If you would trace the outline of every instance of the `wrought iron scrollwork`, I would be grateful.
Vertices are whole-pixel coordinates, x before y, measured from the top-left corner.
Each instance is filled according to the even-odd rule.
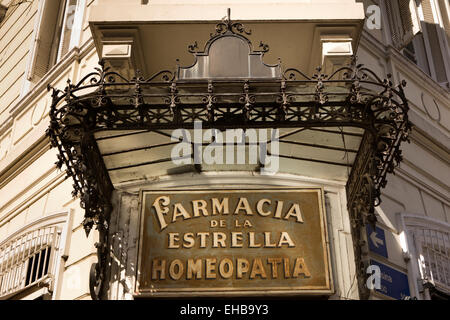
[[[368,299],[370,292],[366,284],[368,276],[366,272],[368,266],[366,254],[367,243],[364,241],[365,225],[370,224],[374,227],[377,220],[375,212],[375,207],[381,204],[381,189],[386,187],[388,174],[394,173],[394,169],[402,159],[402,153],[400,149],[401,142],[408,141],[408,136],[411,129],[411,125],[407,118],[407,104],[403,89],[406,83],[402,82],[398,87],[396,91],[401,98],[402,104],[393,99],[392,83],[388,80],[384,80],[385,89],[378,98],[373,99],[368,109],[374,117],[381,120],[367,130],[364,136],[357,156],[347,183],[347,199],[349,212],[352,225],[352,236],[354,244],[358,279],[358,286],[361,298]]]
[[[246,30],[244,25],[242,23],[238,22],[233,22],[231,19],[231,11],[229,7],[227,11],[227,16],[219,23],[216,25],[215,29],[215,33],[210,35],[211,37],[212,38],[223,35],[227,33],[237,34],[237,33],[249,35],[251,34],[251,30]]]
[[[214,105],[217,101],[217,99],[215,95],[214,94],[214,86],[212,82],[213,81],[208,81],[207,95],[204,96],[202,100],[203,103],[206,104],[207,114],[207,118],[208,122],[212,122],[214,119]]]
[[[175,129],[179,127],[192,128],[195,120],[208,122],[210,126],[220,126],[220,120],[232,114],[234,118],[236,127],[244,125],[258,127],[278,125],[285,127],[350,126],[368,129],[380,135],[378,143],[388,146],[398,133],[402,123],[406,121],[407,105],[402,98],[402,85],[395,87],[385,82],[379,83],[369,80],[355,79],[335,81],[323,74],[317,74],[308,80],[297,80],[292,75],[295,69],[288,69],[288,78],[259,81],[250,79],[246,80],[215,81],[210,79],[177,82],[171,77],[163,81],[151,81],[134,78],[128,81],[99,80],[95,85],[77,86],[70,85],[70,92],[56,91],[55,104],[60,104],[65,97],[66,104],[56,110],[54,116],[62,122],[66,120],[70,128],[85,126],[87,117],[92,114],[92,132],[108,129],[116,130],[153,129]],[[90,94],[76,95],[86,88],[98,88]],[[365,84],[381,90],[377,91],[365,89]],[[74,134],[74,130],[68,130],[67,134]],[[337,87],[339,91],[333,92]]]
[[[203,128],[238,128],[339,127],[357,127],[366,130],[346,186],[361,292],[365,295],[363,283],[365,276],[361,231],[366,223],[376,223],[374,207],[380,204],[381,189],[386,186],[388,173],[392,173],[402,158],[400,144],[407,139],[411,126],[408,120],[408,105],[403,89],[405,82],[395,87],[390,78],[383,80],[353,58],[349,66],[342,67],[330,75],[325,75],[319,67],[315,75],[309,76],[297,69],[286,69],[281,78],[265,79],[247,79],[220,81],[212,79],[194,79],[187,81],[177,81],[176,74],[167,70],[161,71],[146,79],[139,74],[130,80],[106,68],[104,64],[75,84],[68,83],[64,90],[52,89],[52,103],[48,133],[52,146],[58,149],[58,169],[65,165],[67,174],[74,182],[73,196],[79,196],[85,212],[84,228],[88,234],[95,225],[99,231],[98,262],[91,269],[92,297],[100,297],[104,288],[105,270],[107,258],[108,226],[111,209],[110,199],[113,187],[94,138],[96,132],[104,130],[151,130],[193,128],[195,121],[204,121]],[[235,34],[239,37],[250,33],[239,23],[232,23],[229,17],[217,25],[214,37],[226,34]],[[193,52],[198,47],[195,43],[188,50]],[[261,44],[262,51],[268,50],[268,45]]]
[[[85,211],[85,217],[83,221],[83,226],[87,236],[95,225],[100,235],[98,246],[99,258],[95,273],[96,279],[90,279],[92,298],[99,298],[101,293],[103,284],[100,280],[104,278],[104,273],[106,261],[106,249],[109,218],[112,207],[110,201],[113,188],[93,135],[93,131],[99,118],[94,110],[109,106],[109,99],[103,86],[106,81],[111,82],[111,78],[106,79],[106,71],[101,68],[101,73],[91,74],[89,83],[83,87],[97,86],[96,93],[87,101],[72,103],[75,96],[72,91],[83,85],[84,81],[75,86],[69,82],[64,91],[48,87],[52,92],[53,103],[50,113],[51,120],[47,133],[53,147],[57,148],[59,152],[56,165],[60,170],[65,164],[67,173],[66,178],[73,178],[73,197],[80,196],[80,205]],[[60,108],[56,107],[63,99],[66,104]],[[106,120],[107,116],[102,114],[101,119]]]

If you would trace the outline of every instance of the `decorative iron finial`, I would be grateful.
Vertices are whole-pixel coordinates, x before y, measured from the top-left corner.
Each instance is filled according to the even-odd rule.
[[[227,10],[227,16],[223,18],[221,22],[216,25],[215,30],[216,28],[216,33],[210,35],[211,37],[212,38],[223,35],[227,33],[234,34],[240,33],[244,33],[247,35],[251,35],[251,30],[247,31],[242,23],[236,22],[233,23],[231,20],[231,10],[229,7]]]
[[[222,18],[222,22],[226,24],[228,27],[227,29],[231,31],[231,8],[227,8],[227,15]]]

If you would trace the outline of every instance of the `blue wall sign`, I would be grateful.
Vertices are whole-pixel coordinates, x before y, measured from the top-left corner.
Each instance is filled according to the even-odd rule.
[[[374,288],[378,292],[384,295],[400,300],[410,296],[410,292],[409,287],[408,278],[407,274],[403,273],[374,260],[370,260],[370,264],[379,266],[381,274],[381,282],[380,280],[381,288],[379,289]]]
[[[375,226],[375,231],[372,226],[368,224],[366,227],[367,235],[368,239],[369,249],[370,251],[382,256],[386,258],[388,258],[388,253],[387,249],[385,236],[385,232],[382,228],[376,227]]]

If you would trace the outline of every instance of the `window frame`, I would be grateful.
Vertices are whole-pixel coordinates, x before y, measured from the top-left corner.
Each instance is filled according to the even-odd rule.
[[[417,235],[418,230],[431,230],[447,234],[447,237],[450,244],[450,224],[424,215],[420,215],[405,213],[399,213],[400,221],[401,231],[404,232],[406,249],[404,247],[404,254],[409,255],[410,267],[408,270],[409,277],[412,277],[416,291],[416,295],[418,292],[422,293],[425,299],[429,299],[426,294],[424,286],[430,284],[437,288],[443,292],[450,293],[450,285],[447,285],[438,281],[432,282],[424,276],[424,266],[421,260],[425,259],[423,252],[423,245]],[[450,252],[450,246],[447,247],[444,241],[444,247]],[[428,261],[429,266],[431,261]]]
[[[72,210],[53,213],[35,220],[26,225],[10,235],[0,243],[0,248],[6,248],[17,240],[25,235],[48,228],[55,228],[54,238],[52,243],[47,274],[43,274],[42,277],[24,286],[18,285],[16,290],[11,290],[6,294],[0,296],[0,300],[11,299],[31,299],[27,296],[33,295],[38,288],[43,284],[48,286],[48,290],[35,297],[37,298],[46,294],[46,299],[52,296],[60,278],[62,265],[61,262],[61,257],[65,254],[68,249],[67,235],[71,227],[73,216]],[[9,266],[15,268],[17,263],[21,263],[25,268],[22,267],[21,275],[26,274],[19,282],[26,282],[26,275],[28,268],[28,260],[31,256],[21,260],[12,255],[12,260]],[[1,272],[8,272],[8,262],[5,269],[0,269]],[[24,251],[27,247],[26,242],[25,241]],[[40,251],[39,250],[32,254],[33,256]],[[3,286],[0,280],[0,290]],[[33,243],[30,243],[30,248],[33,247]],[[4,268],[2,260],[0,264]],[[14,277],[14,280],[17,276],[17,271]],[[0,258],[4,258],[3,254]],[[15,260],[15,264],[11,263]]]
[[[402,43],[400,46],[395,44],[394,35],[398,34],[399,39],[401,37],[402,23],[401,18],[400,7],[396,1],[382,1],[385,7],[385,11],[388,16],[387,22],[389,26],[388,28],[390,37],[389,42],[395,48],[401,52],[406,59],[417,66],[433,80],[441,86],[450,88],[450,58],[449,45],[447,40],[443,23],[441,10],[449,11],[449,8],[440,8],[438,0],[429,0],[431,6],[433,17],[433,23],[437,25],[436,31],[438,43],[438,48],[433,47],[436,52],[432,51],[431,41],[429,37],[429,28],[425,20],[423,8],[422,0],[415,0],[416,6],[416,11],[420,24],[421,31],[413,36],[409,43]],[[446,81],[443,82],[439,81],[436,69],[436,64],[432,55],[437,53],[442,57]],[[409,44],[412,44],[414,48],[414,58],[416,62],[412,61],[404,52]]]
[[[44,17],[47,9],[48,10],[54,9],[55,4],[54,0],[42,0],[39,3],[37,16],[34,29],[32,46],[26,74],[26,79],[28,83],[25,84],[23,91],[23,95],[35,84],[42,80],[44,78],[54,69],[56,65],[60,64],[75,47],[79,47],[81,36],[82,24],[84,16],[86,4],[86,0],[75,0],[77,1],[75,10],[73,14],[73,24],[67,51],[61,54],[63,28],[66,22],[67,15],[66,12],[67,7],[71,0],[64,0],[64,3],[60,3],[58,15],[56,19],[57,23],[54,27],[52,36],[46,35],[47,37],[51,37],[52,46],[50,50],[49,64],[45,73],[41,76],[36,76],[37,61],[38,55],[41,49],[39,44],[40,38],[42,32],[41,29],[45,21]]]

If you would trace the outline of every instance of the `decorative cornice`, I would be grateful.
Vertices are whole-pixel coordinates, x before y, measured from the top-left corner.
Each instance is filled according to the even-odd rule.
[[[7,212],[0,218],[0,225],[3,225],[5,221],[12,219],[18,215],[22,213],[21,211],[31,204],[41,196],[48,192],[52,187],[63,181],[64,175],[60,173],[49,181],[39,188],[39,190],[28,196],[24,198],[17,204],[13,207],[9,208]],[[44,173],[44,176],[48,177],[53,171],[54,173],[54,168]],[[10,200],[7,205],[13,203]],[[13,199],[17,200],[18,196]],[[29,187],[36,186],[34,184]],[[3,205],[2,209],[6,207]],[[39,180],[42,181],[43,179]]]
[[[387,60],[393,57],[402,67],[402,72],[414,79],[419,77],[421,85],[425,84],[427,86],[426,90],[430,91],[434,95],[438,95],[442,99],[449,99],[450,91],[446,90],[414,63],[409,60],[399,52],[396,48],[391,45],[386,45],[382,43],[368,32],[363,31],[360,44],[366,47],[370,47],[371,52],[375,51],[377,56]]]
[[[21,228],[8,236],[9,237],[5,239],[0,243],[0,247],[4,245],[6,243],[10,241],[26,231],[30,231],[32,229],[36,226],[40,228],[65,222],[68,211],[64,211],[64,212],[57,213],[36,219]]]
[[[79,61],[90,52],[95,48],[95,46],[92,38],[90,38],[89,41],[85,42],[81,48],[75,47],[64,56],[64,59],[61,60],[50,69],[47,74],[34,85],[33,89],[29,92],[9,110],[9,119],[13,119],[25,108],[35,99],[40,95],[47,90],[47,85],[52,82],[56,79],[75,61]]]
[[[425,177],[429,178],[432,183],[426,183],[423,179],[413,175],[407,170],[401,167],[397,168],[397,173],[399,177],[406,180],[410,183],[417,187],[422,192],[424,192],[433,197],[440,199],[437,199],[450,207],[450,199],[448,194],[444,194],[443,191],[446,190],[448,191],[448,186],[439,181],[432,177],[428,173],[417,167],[406,159],[405,158],[404,164],[412,168],[421,175]],[[437,186],[442,188],[442,190],[438,190]]]
[[[414,63],[410,61],[400,53],[397,49],[390,45],[387,48],[388,57],[395,57],[396,61],[402,66],[402,72],[407,75],[414,79],[419,77],[421,86],[426,86],[426,90],[430,91],[435,96],[440,96],[441,99],[446,100],[450,99],[450,91],[445,89],[421,69]]]
[[[436,157],[450,165],[450,149],[439,141],[432,138],[434,137],[429,136],[427,132],[425,132],[419,128],[415,127],[410,136],[411,140],[415,142],[422,147],[427,150]]]
[[[21,156],[15,157],[14,161],[10,163],[2,168],[0,166],[0,188],[1,188],[24,170],[32,163],[42,155],[50,149],[50,144],[44,135],[35,141],[35,143],[26,150]]]
[[[440,229],[445,232],[447,232],[450,228],[450,223],[443,221],[430,217],[421,215],[413,214],[405,212],[402,216],[407,226],[413,225],[430,227],[430,223],[431,224],[436,228]]]

